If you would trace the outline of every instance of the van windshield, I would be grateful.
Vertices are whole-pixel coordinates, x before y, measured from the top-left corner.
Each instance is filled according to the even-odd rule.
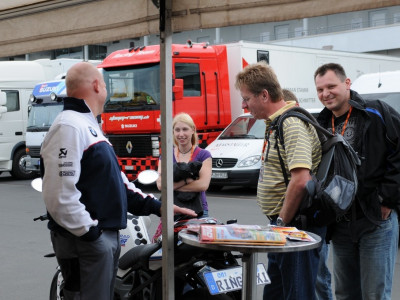
[[[387,103],[391,106],[398,112],[400,113],[400,93],[375,93],[373,94],[361,94],[362,97],[366,100],[374,100],[379,99]]]
[[[48,131],[54,120],[57,116],[63,109],[63,103],[62,102],[54,104],[41,104],[33,105],[30,110],[28,119],[27,130],[29,132],[33,132]]]
[[[243,116],[238,118],[229,125],[219,138],[220,139],[264,139],[266,125],[264,120],[257,120],[250,116]]]

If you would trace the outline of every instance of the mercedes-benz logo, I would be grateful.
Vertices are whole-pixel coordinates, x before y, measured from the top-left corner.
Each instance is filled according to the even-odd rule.
[[[216,163],[216,167],[221,168],[223,164],[223,159],[217,159]]]

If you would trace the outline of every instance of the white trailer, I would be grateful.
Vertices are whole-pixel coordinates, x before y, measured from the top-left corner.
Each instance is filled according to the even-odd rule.
[[[364,99],[370,100],[379,99],[386,102],[390,105],[400,113],[400,70],[396,70],[398,71],[382,72],[367,74],[363,75],[358,78],[352,83],[351,88],[363,96]]]
[[[337,63],[342,65],[345,69],[348,77],[354,80],[364,74],[376,72],[400,70],[400,58],[391,56],[317,49],[275,45],[260,43],[254,43],[242,41],[236,43],[226,44],[227,52],[227,60],[229,71],[230,90],[231,98],[238,97],[236,100],[231,99],[232,120],[242,113],[240,105],[241,101],[240,96],[234,85],[236,74],[242,70],[248,64],[252,64],[264,59],[269,63],[276,73],[282,87],[294,92],[298,99],[301,106],[307,109],[322,108],[322,105],[318,99],[313,76],[317,68],[326,63]]]
[[[34,87],[38,83],[53,79],[58,75],[66,72],[74,64],[82,60],[74,59],[58,59],[56,60],[43,59],[32,61],[6,61],[0,62],[0,173],[8,171],[15,177],[21,179],[29,179],[36,175],[25,169],[25,160],[26,154],[25,145],[26,131],[28,115],[28,101]]]
[[[319,112],[323,107],[317,96],[314,80],[314,72],[321,65],[327,63],[337,63],[342,65],[345,69],[348,77],[355,81],[354,85],[368,73],[382,71],[400,70],[400,58],[388,56],[304,48],[244,42],[226,44],[229,73],[232,119],[242,113],[240,93],[234,88],[235,77],[246,65],[255,63],[261,60],[266,60],[272,67],[276,73],[282,87],[294,92],[298,99],[301,106],[312,112]],[[215,141],[207,147],[213,156],[211,187],[215,188],[232,185],[253,186],[257,184],[257,177],[261,164],[261,155],[262,145],[260,141],[255,140],[252,145],[249,138],[241,142],[252,150],[247,149],[233,137],[231,141],[222,133]],[[247,116],[243,116],[234,121],[232,125],[240,120],[252,120]],[[400,109],[400,97],[399,102],[396,109]],[[375,87],[379,80],[375,79]],[[395,97],[399,97],[400,90]],[[364,89],[360,92],[365,94]],[[391,100],[392,105],[396,107]]]

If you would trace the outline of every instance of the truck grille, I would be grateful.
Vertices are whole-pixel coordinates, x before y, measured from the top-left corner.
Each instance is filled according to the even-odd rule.
[[[215,168],[233,168],[236,164],[238,160],[233,158],[212,158],[212,167]]]
[[[125,135],[121,136],[108,136],[109,141],[112,143],[115,152],[118,157],[138,157],[136,158],[144,157],[152,155],[152,146],[151,135]]]
[[[27,146],[29,149],[29,155],[32,157],[40,157],[40,148],[42,147],[38,146]]]

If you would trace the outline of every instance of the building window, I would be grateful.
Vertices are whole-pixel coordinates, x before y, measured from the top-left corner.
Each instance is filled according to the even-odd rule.
[[[355,18],[351,20],[351,29],[361,29],[362,27],[362,18]]]
[[[260,42],[266,42],[270,41],[270,32],[264,32],[260,33]]]
[[[98,45],[89,45],[89,59],[92,60],[102,60],[106,58],[107,54],[107,48],[106,46]],[[134,47],[134,42],[132,42],[133,44]]]
[[[289,25],[277,25],[279,26],[275,26],[274,30],[275,34],[275,39],[285,39],[289,38]]]
[[[294,33],[295,31],[295,37],[302,37],[303,35],[303,27],[296,27]]]
[[[393,23],[400,23],[400,13],[394,13],[393,18]]]
[[[369,12],[369,17],[370,27],[373,27],[386,25],[386,12],[381,10],[379,11],[373,11]]]
[[[204,36],[202,37],[197,37],[197,43],[204,43],[209,42],[210,38],[209,36]]]

